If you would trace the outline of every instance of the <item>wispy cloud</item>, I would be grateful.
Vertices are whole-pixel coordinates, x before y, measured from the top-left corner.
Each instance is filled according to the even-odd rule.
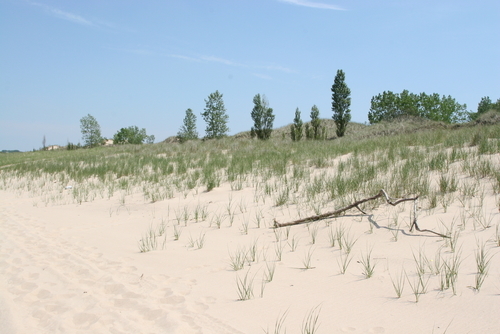
[[[258,70],[277,71],[287,73],[297,73],[297,72],[289,68],[278,65],[260,65],[248,64],[242,63],[227,59],[214,56],[208,56],[204,55],[195,57],[176,54],[169,54],[168,57],[176,58],[185,60],[189,61],[202,62],[212,62],[234,67],[238,67],[251,69]],[[270,76],[265,74],[259,73],[250,73],[254,76],[264,79],[270,80],[274,79]]]
[[[95,26],[96,24],[90,20],[83,17],[79,15],[65,11],[43,4],[35,2],[28,2],[32,5],[43,8],[46,12],[58,18],[70,21],[79,24],[89,26]]]
[[[167,56],[169,57],[181,59],[190,61],[201,62],[201,59],[187,56],[175,54],[168,54]]]
[[[111,50],[118,51],[140,55],[145,55],[149,56],[151,55],[155,55],[156,53],[152,51],[147,49],[135,48],[120,48],[108,47],[104,47],[107,49]]]
[[[288,73],[295,73],[297,72],[293,70],[282,66],[276,65],[269,65],[271,66],[266,66],[260,67],[268,70],[277,71]]]
[[[229,60],[222,58],[211,56],[201,56],[200,58],[203,60],[211,62],[216,62],[231,66],[243,67],[247,67],[247,65],[242,64]]]
[[[86,19],[81,16],[71,13],[60,10],[56,8],[49,8],[50,12],[54,14],[56,16],[62,19],[64,19],[70,21],[74,23],[91,26],[94,26],[95,24],[89,20]]]
[[[272,77],[264,74],[258,73],[252,73],[253,76],[263,79],[268,80],[272,80]]]
[[[344,8],[334,5],[322,3],[307,1],[309,0],[278,0],[278,1],[296,5],[301,6],[313,8],[323,9],[336,10],[345,10]]]
[[[118,31],[122,31],[134,33],[135,31],[131,29],[124,27],[117,26],[116,24],[103,20],[95,18],[91,19],[84,17],[80,15],[47,5],[42,3],[34,2],[28,0],[27,3],[33,6],[35,6],[43,9],[45,13],[51,16],[77,24],[89,27],[96,27],[101,29],[115,32]]]

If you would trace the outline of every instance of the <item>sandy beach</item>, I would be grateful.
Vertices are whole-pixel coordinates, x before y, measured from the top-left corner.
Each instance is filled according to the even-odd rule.
[[[125,201],[118,194],[111,198],[82,203],[52,204],[22,192],[0,191],[0,264],[1,281],[0,316],[3,333],[255,333],[274,332],[279,323],[290,333],[301,333],[308,316],[317,316],[316,333],[496,333],[500,327],[500,256],[494,239],[500,217],[494,196],[485,196],[483,209],[492,226],[484,229],[469,218],[460,233],[454,253],[445,239],[429,233],[408,231],[411,203],[393,207],[382,204],[365,216],[356,210],[349,211],[345,216],[287,228],[271,229],[273,221],[287,222],[298,218],[288,206],[276,207],[269,203],[255,203],[251,187],[232,192],[227,183],[209,192],[200,191],[154,203],[146,203],[140,194],[129,194]],[[460,202],[455,201],[446,209],[420,210],[419,227],[443,232],[443,227],[453,223],[459,225]],[[460,263],[455,288],[442,288],[442,275],[432,271],[434,261],[440,262],[457,257]],[[473,288],[477,269],[475,254],[482,243],[490,259],[488,274],[479,292]],[[141,253],[138,247],[151,229],[158,234],[156,250]],[[344,230],[344,249],[332,244],[332,234]],[[362,262],[368,259],[372,263],[373,275],[368,279]],[[242,300],[238,287],[250,287],[249,300]],[[424,273],[422,291],[418,291],[419,263]],[[195,219],[193,212],[202,206],[207,217]],[[244,254],[242,270],[234,270],[238,256]],[[402,282],[401,297],[397,298],[395,284]],[[398,228],[394,229],[394,217],[398,217]],[[353,247],[346,256],[345,245]],[[348,263],[342,275],[342,263]]]

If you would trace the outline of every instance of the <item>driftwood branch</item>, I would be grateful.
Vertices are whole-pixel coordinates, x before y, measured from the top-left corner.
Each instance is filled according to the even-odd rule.
[[[381,189],[379,193],[371,197],[366,198],[355,202],[347,206],[337,210],[318,215],[312,216],[305,218],[285,223],[279,223],[274,219],[274,228],[286,227],[287,226],[302,224],[311,222],[330,218],[337,217],[349,210],[355,208],[364,214],[367,214],[358,206],[364,203],[375,200],[379,198],[384,197],[387,203],[393,206],[395,206],[403,202],[410,201],[414,201],[413,212],[413,220],[410,229],[411,233],[414,227],[418,232],[427,232],[435,234],[444,238],[448,238],[450,237],[430,230],[424,229],[420,229],[417,223],[418,196],[409,198],[403,198],[395,200],[391,199],[388,195],[385,190]]]

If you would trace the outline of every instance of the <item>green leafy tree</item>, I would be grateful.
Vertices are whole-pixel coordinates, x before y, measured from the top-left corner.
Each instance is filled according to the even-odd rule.
[[[299,141],[302,139],[303,135],[303,122],[301,119],[301,113],[299,109],[300,108],[296,108],[295,115],[295,117],[293,121],[294,122],[291,126],[291,137],[293,141]]]
[[[273,124],[275,117],[273,113],[273,109],[268,106],[269,104],[265,96],[261,96],[258,94],[253,97],[254,108],[252,109],[251,116],[254,122],[254,125],[251,130],[252,139],[255,135],[259,139],[266,140],[270,138],[273,128]]]
[[[475,113],[470,113],[470,118],[473,120],[477,119],[479,116],[492,110],[494,110],[500,112],[500,99],[497,100],[496,103],[493,103],[489,96],[487,96],[482,98],[478,105],[477,112]]]
[[[368,114],[368,118],[371,124],[377,123],[383,120],[390,120],[402,116],[413,116],[420,117],[436,121],[440,121],[448,123],[456,123],[465,121],[468,117],[467,106],[460,104],[450,96],[440,96],[436,93],[432,94],[420,93],[419,95],[403,90],[402,94],[396,94],[392,92],[384,92],[376,96],[372,97],[370,110]]]
[[[399,111],[398,102],[399,96],[390,91],[384,91],[383,93],[376,96],[372,97],[371,102],[371,107],[369,112],[368,117],[370,124],[377,123],[385,119],[391,119],[395,118],[399,116]]]
[[[309,140],[313,139],[313,133],[312,128],[309,123],[306,123],[304,126],[304,130],[306,139]]]
[[[493,104],[489,96],[487,96],[482,98],[478,105],[477,112],[477,114],[482,114],[492,109],[492,104]]]
[[[347,128],[348,123],[351,119],[350,108],[351,100],[350,96],[351,92],[345,82],[345,75],[342,70],[338,70],[336,75],[331,89],[332,93],[332,103],[333,119],[336,125],[336,133],[338,137],[342,137],[345,133]]]
[[[320,134],[321,126],[321,121],[319,117],[319,109],[316,105],[312,105],[310,116],[311,120],[311,125],[313,133],[313,139],[320,139],[321,137],[321,132]]]
[[[154,142],[154,136],[148,136],[145,128],[140,129],[136,126],[132,126],[125,128],[121,128],[113,137],[113,144],[137,144],[150,143]]]
[[[80,120],[80,124],[83,142],[84,142],[85,146],[92,147],[98,146],[102,142],[101,131],[100,126],[97,121],[92,115],[89,114],[81,119]]]
[[[191,109],[187,109],[185,115],[185,117],[183,121],[183,125],[180,129],[177,135],[177,136],[180,141],[180,142],[184,142],[188,140],[198,139],[198,134],[196,128],[196,116]]]
[[[399,99],[399,106],[402,114],[404,115],[415,116],[419,116],[419,96],[413,93],[411,93],[407,90],[405,90],[400,94]]]
[[[432,100],[436,101],[438,106],[433,106],[431,110],[423,108],[421,116],[428,119],[436,121],[440,121],[448,123],[460,123],[466,121],[469,117],[469,113],[467,110],[467,105],[458,103],[455,99],[450,96],[445,96],[443,95],[440,99],[438,94],[432,94]],[[430,97],[424,93],[420,93],[420,100],[421,106],[426,98]]]
[[[226,113],[226,111],[223,100],[223,95],[217,91],[210,94],[207,100],[205,100],[206,106],[203,113],[200,113],[207,124],[205,132],[207,139],[221,138],[227,135],[227,133],[229,130],[227,124],[229,117]]]

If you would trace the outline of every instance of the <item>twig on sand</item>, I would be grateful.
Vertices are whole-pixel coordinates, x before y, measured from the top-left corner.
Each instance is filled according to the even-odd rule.
[[[430,230],[426,229],[420,229],[417,223],[418,196],[407,198],[403,198],[395,200],[390,198],[385,190],[381,189],[378,194],[355,202],[349,205],[339,209],[333,211],[318,215],[316,215],[301,219],[285,223],[278,223],[275,218],[273,228],[279,228],[294,225],[302,224],[311,222],[340,216],[349,210],[354,208],[358,209],[361,213],[366,214],[359,206],[364,203],[375,200],[379,198],[384,197],[387,203],[393,206],[395,206],[403,202],[412,201],[414,202],[413,211],[413,219],[412,223],[410,227],[410,232],[412,232],[414,227],[416,231],[423,232],[429,232],[444,238],[449,238],[449,236]]]

